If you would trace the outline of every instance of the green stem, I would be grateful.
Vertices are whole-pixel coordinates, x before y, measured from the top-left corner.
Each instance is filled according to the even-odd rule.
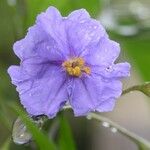
[[[148,148],[149,150],[150,148],[150,142],[139,136],[134,133],[129,131],[123,127],[114,122],[107,118],[103,116],[102,116],[99,114],[92,112],[87,115],[87,119],[91,119],[95,120],[99,122],[103,122],[101,123],[105,122],[109,124],[109,126],[107,127],[112,128],[116,128],[118,132],[119,132],[129,138],[139,146],[141,144]],[[71,106],[65,106],[64,109],[71,109]]]
[[[141,137],[130,131],[129,131],[123,127],[114,122],[107,118],[98,114],[94,113],[89,113],[87,117],[98,121],[101,122],[106,122],[108,123],[110,128],[114,127],[115,128],[122,134],[129,138],[137,144],[143,143],[141,144],[143,144],[148,148],[150,149],[150,145],[149,141],[148,141]]]
[[[133,86],[125,90],[123,90],[122,95],[124,95],[133,91],[139,91],[141,86],[142,85],[137,85]]]
[[[122,94],[123,95],[133,91],[139,91],[148,96],[149,98],[150,96],[150,82],[145,82],[144,84],[138,85],[133,86],[123,91]]]

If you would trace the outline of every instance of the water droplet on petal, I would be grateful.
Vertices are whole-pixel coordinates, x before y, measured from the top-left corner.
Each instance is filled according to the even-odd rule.
[[[54,44],[53,48],[57,48],[56,44],[55,46]]]
[[[80,23],[84,23],[85,21],[86,20],[81,20]]]
[[[24,93],[23,89],[21,92],[20,90],[20,95]]]
[[[68,18],[67,17],[63,17],[64,20]]]
[[[96,34],[92,32],[93,33],[90,33],[91,38],[92,37]]]
[[[46,50],[47,48],[49,51],[50,47],[51,46],[46,46]]]
[[[109,82],[109,79],[105,78],[102,80],[105,82]]]
[[[97,26],[94,26],[94,29],[97,29]]]
[[[118,131],[117,128],[113,127],[111,128],[111,132],[116,133]]]
[[[107,122],[102,122],[102,126],[106,127],[106,128],[110,127],[110,124]]]
[[[112,66],[108,66],[106,69],[106,71],[111,72],[113,71],[113,67]]]

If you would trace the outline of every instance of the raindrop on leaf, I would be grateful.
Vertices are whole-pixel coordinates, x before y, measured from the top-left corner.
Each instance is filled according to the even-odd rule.
[[[19,145],[28,143],[32,140],[32,136],[30,132],[28,130],[26,126],[22,121],[20,117],[18,117],[14,123],[13,126],[12,134],[12,138],[14,142],[14,143],[19,144]],[[31,118],[34,123],[36,124],[39,129],[41,129],[46,120],[46,116],[42,115],[40,116],[35,116],[32,118]]]
[[[21,117],[18,117],[13,126],[12,136],[14,143],[19,144],[25,144],[29,142],[31,140],[32,136],[28,131],[26,127],[20,118]]]

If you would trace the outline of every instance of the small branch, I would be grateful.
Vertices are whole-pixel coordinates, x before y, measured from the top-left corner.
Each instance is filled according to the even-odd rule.
[[[131,132],[125,128],[121,126],[107,118],[103,116],[102,116],[99,114],[92,112],[87,115],[87,119],[91,119],[95,120],[99,122],[103,122],[101,123],[105,122],[110,125],[107,127],[112,128],[118,129],[117,130],[117,131],[129,138],[138,145],[141,144],[145,146],[146,148],[150,149],[150,142],[139,136],[132,132]],[[68,105],[63,108],[64,110],[69,109],[71,109],[71,107],[72,106]]]
[[[122,95],[124,95],[133,91],[139,91],[140,89],[140,85],[137,85],[133,86],[125,90],[123,90]]]
[[[133,86],[127,89],[122,92],[122,95],[124,95],[130,92],[135,91],[139,91],[148,96],[149,98],[150,96],[150,82],[145,82],[144,84],[138,85]]]
[[[116,128],[119,132],[129,138],[137,144],[139,145],[140,143],[145,145],[146,147],[150,149],[150,145],[149,141],[148,141],[132,132],[129,131],[123,127],[114,122],[107,118],[95,113],[89,113],[87,117],[98,121],[101,122],[107,122],[110,126],[109,125],[110,129],[112,127]]]

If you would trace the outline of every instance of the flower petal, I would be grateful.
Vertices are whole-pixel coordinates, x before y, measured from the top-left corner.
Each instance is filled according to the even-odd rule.
[[[114,108],[116,101],[116,99],[115,98],[111,98],[103,102],[97,107],[96,111],[101,112],[105,112],[112,111]]]
[[[22,67],[13,65],[14,66],[10,66],[8,69],[8,73],[10,76],[13,84],[16,85],[21,82],[26,80],[30,79],[30,76],[24,72]]]
[[[40,57],[51,61],[55,61],[64,60],[64,56],[63,55],[60,51],[58,46],[55,40],[45,32],[42,28],[37,25],[33,25],[35,26],[30,27],[27,34],[25,38],[21,40],[16,42],[13,47],[15,54],[22,60],[24,60],[28,58],[35,57]]]
[[[120,51],[120,47],[119,44],[114,41],[110,40],[109,38],[105,36],[105,37],[102,38],[99,42],[99,43],[93,46],[90,45],[90,46],[86,48],[88,49],[86,54],[83,56],[87,62],[88,64],[96,66],[98,65],[99,66],[107,66],[112,64],[116,60],[119,55]]]
[[[17,87],[17,91],[19,91],[19,94],[21,102],[26,109],[29,114],[32,115],[39,115],[44,114],[51,118],[52,116],[53,118],[56,114],[62,107],[65,103],[67,101],[68,97],[66,89],[66,79],[65,74],[63,74],[59,68],[60,67],[52,66],[50,67],[49,67],[42,78],[31,78],[27,80],[23,80],[15,84]],[[23,76],[21,68],[17,68],[13,68],[13,70],[9,70],[10,75],[14,74],[11,72],[13,71],[18,74],[15,76],[10,76],[12,77],[12,81],[15,81],[18,76]],[[18,70],[16,71],[15,69],[16,69]]]
[[[70,103],[73,108],[74,112],[75,115],[78,116],[83,115],[87,115],[88,112],[93,111],[99,111],[102,106],[103,105],[109,103],[108,104],[112,109],[117,98],[121,95],[122,89],[122,85],[120,81],[114,80],[105,81],[104,79],[98,76],[90,76],[85,78],[79,79],[75,79],[71,97],[70,99]],[[111,109],[107,109],[107,107],[103,109],[105,110],[103,111],[108,111]],[[101,110],[102,112],[102,109]]]
[[[101,84],[103,84],[103,88],[101,92],[102,93],[101,96],[101,101],[103,102],[111,98],[116,98],[120,97],[120,96],[122,92],[122,84],[119,80],[113,79],[111,79],[107,80],[103,79],[103,83]]]
[[[47,12],[42,13],[37,17],[36,24],[44,30],[48,35],[52,37],[57,44],[58,46],[58,50],[56,50],[62,54],[70,55],[69,54],[68,45],[67,41],[65,28],[65,24],[63,20],[64,20],[63,18],[57,9],[53,7],[49,7],[46,11]]]
[[[34,50],[33,50],[35,45],[32,39],[32,37],[29,31],[27,35],[25,38],[18,41],[14,43],[13,48],[13,49],[15,53],[19,58],[23,60],[24,59],[29,57],[33,57],[37,55],[36,54]]]
[[[90,111],[92,110],[90,109],[94,109],[94,105],[95,105],[93,102],[94,98],[93,100],[93,95],[90,94],[95,94],[95,91],[94,93],[90,92],[89,87],[86,86],[84,81],[81,79],[74,79],[74,85],[72,90],[72,94],[70,99],[70,103],[73,109],[74,113],[76,116],[85,115]],[[92,83],[91,86],[93,85]]]
[[[85,19],[89,19],[90,17],[89,13],[84,9],[78,9],[80,10],[76,10],[72,12],[71,12],[67,18],[68,19],[70,20],[79,22],[80,21],[84,21]]]
[[[21,65],[24,70],[26,73],[27,74],[31,77],[40,78],[44,75],[45,75],[45,73],[50,66],[53,65],[55,65],[51,63],[51,62],[44,59],[40,57],[36,56],[37,57],[32,57],[24,60],[24,61],[21,62]]]
[[[67,31],[66,29],[70,50],[74,52],[72,53],[76,56],[78,56],[80,55],[85,51],[87,46],[90,45],[97,43],[100,39],[102,37],[106,34],[105,30],[99,22],[93,19],[91,19],[89,15],[86,11],[86,10],[81,9],[74,12],[69,15],[65,22]]]
[[[92,67],[92,72],[105,78],[111,78],[115,79],[114,78],[118,79],[130,76],[130,69],[131,67],[129,63],[125,62],[126,63],[120,63],[109,66],[104,66],[98,67],[100,66],[94,67]]]
[[[101,96],[101,101],[98,106],[97,105],[96,111],[103,112],[105,112],[112,111],[115,105],[117,98],[119,98],[122,92],[122,83],[118,80],[114,80],[110,79],[112,80],[103,80],[103,90],[100,92],[102,93]]]

